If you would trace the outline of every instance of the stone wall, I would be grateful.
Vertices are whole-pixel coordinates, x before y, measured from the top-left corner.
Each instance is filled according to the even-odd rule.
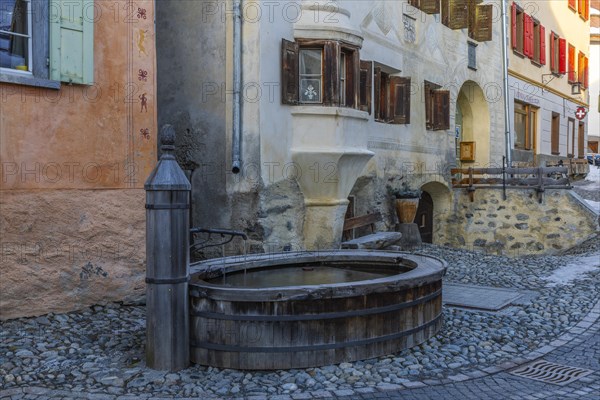
[[[136,302],[141,300],[145,292],[145,224],[144,191],[140,189],[120,190],[2,191],[0,198],[0,233],[2,237],[0,259],[0,319],[39,315],[51,312],[62,312],[80,309],[86,306],[114,301]]]
[[[533,190],[507,189],[507,197],[504,201],[501,189],[481,189],[474,192],[474,202],[470,201],[465,189],[453,191],[453,208],[438,216],[441,222],[435,234],[435,243],[456,247],[473,249],[498,254],[504,254],[514,256],[533,254],[551,254],[574,246],[590,238],[598,229],[598,215],[589,209],[575,194],[568,190],[547,190],[543,194],[542,204],[538,202],[538,194]]]

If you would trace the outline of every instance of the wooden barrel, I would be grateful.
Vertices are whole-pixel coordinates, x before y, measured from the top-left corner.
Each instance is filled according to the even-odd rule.
[[[343,250],[334,252],[308,253],[289,253],[253,256],[241,261],[239,257],[212,260],[191,266],[194,272],[190,286],[190,341],[192,362],[216,367],[253,370],[303,368],[371,358],[397,352],[421,343],[435,334],[442,326],[442,278],[446,266],[443,261],[430,257],[393,252]],[[303,265],[328,265],[341,263],[363,269],[371,267],[375,269],[390,268],[399,272],[377,279],[320,285],[255,288],[228,287],[206,282],[219,274]]]

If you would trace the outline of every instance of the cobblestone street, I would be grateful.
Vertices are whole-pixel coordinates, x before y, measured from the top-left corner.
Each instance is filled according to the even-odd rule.
[[[560,255],[513,258],[428,245],[421,247],[419,252],[447,259],[448,269],[444,282],[448,284],[509,289],[522,296],[497,312],[444,305],[444,326],[438,335],[424,343],[401,353],[373,359],[303,370],[250,372],[194,366],[178,373],[154,372],[144,366],[145,308],[141,305],[110,304],[76,312],[4,321],[0,333],[0,398],[21,399],[75,398],[106,399],[150,399],[185,398],[259,400],[344,399],[560,399],[568,398],[600,399],[600,240],[598,236]],[[544,360],[564,366],[584,368],[586,375],[564,385],[543,382],[511,374],[514,370],[535,360]]]

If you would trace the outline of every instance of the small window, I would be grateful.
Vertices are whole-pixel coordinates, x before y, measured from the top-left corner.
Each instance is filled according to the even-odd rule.
[[[357,108],[367,108],[365,103],[359,104],[359,99],[367,100],[367,94],[361,93],[362,83],[366,85],[357,74],[361,73],[358,48],[335,41],[299,39],[297,43],[282,39],[282,48],[281,80],[282,96],[282,103],[291,105],[304,104],[321,104],[325,106],[335,106]]]
[[[511,23],[512,33],[511,37],[513,50],[520,54],[524,54],[524,45],[525,23],[525,15],[522,8],[521,8],[514,2],[511,9],[512,14]]]
[[[475,70],[477,70],[477,65],[476,52],[477,44],[472,42],[468,42],[468,68]]]
[[[410,78],[396,76],[392,76],[388,73],[382,71],[380,67],[375,67],[375,121],[379,122],[395,124],[410,124],[410,105],[411,83]]]
[[[514,143],[514,148],[524,150],[532,150],[533,142],[535,140],[537,121],[537,108],[527,104],[515,101],[514,106],[514,128],[515,132]]]
[[[0,67],[30,74],[32,70],[32,34],[31,29],[32,23],[31,2],[23,0],[2,0],[0,3]]]
[[[440,85],[425,81],[424,88],[426,119],[426,130],[446,130],[450,128],[449,118],[450,112],[449,108],[450,102],[450,94],[448,90],[442,90]]]
[[[551,71],[555,74],[565,74],[566,70],[567,58],[567,50],[566,41],[564,38],[560,38],[555,32],[551,32],[550,37],[550,67]]]
[[[538,20],[533,19],[533,42],[532,46],[533,48],[532,61],[537,64],[541,64],[540,59],[540,24]]]
[[[322,66],[322,49],[300,49],[299,54],[300,99],[300,103],[322,103],[322,77],[323,73]]]

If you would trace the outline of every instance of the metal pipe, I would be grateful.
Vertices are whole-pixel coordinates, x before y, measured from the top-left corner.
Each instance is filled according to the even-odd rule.
[[[241,168],[241,104],[240,99],[242,75],[241,70],[241,59],[242,55],[241,48],[241,0],[238,1],[234,0],[233,3],[233,77],[232,132],[232,172],[235,174],[239,173]]]
[[[506,0],[501,0],[502,4],[502,38],[503,78],[504,112],[505,134],[505,153],[507,165],[510,167],[512,164],[512,157],[511,151],[512,143],[509,114],[509,101],[508,97],[509,93],[508,80],[508,57],[507,50],[508,46],[507,27],[507,23]]]

